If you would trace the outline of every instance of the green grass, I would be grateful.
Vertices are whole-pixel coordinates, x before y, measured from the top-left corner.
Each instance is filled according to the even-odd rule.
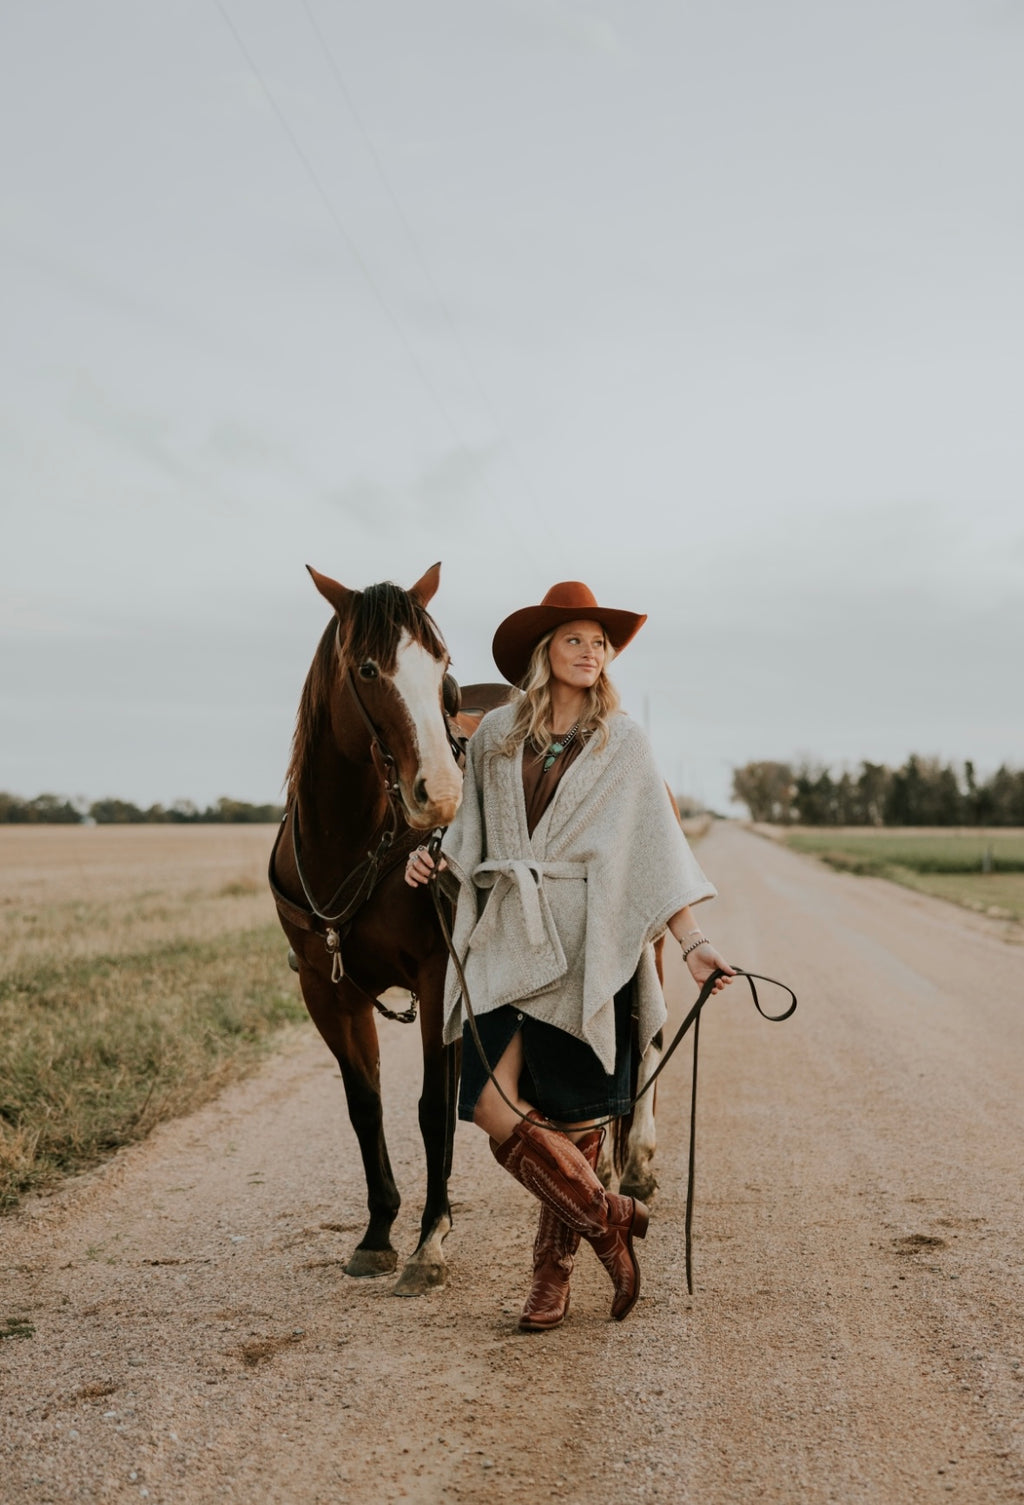
[[[1016,829],[976,831],[901,828],[868,830],[799,828],[784,832],[785,843],[795,850],[815,856],[839,871],[882,877],[978,911],[1017,921],[1024,920],[1024,831]]]
[[[63,1175],[90,1167],[125,1144],[142,1138],[158,1123],[196,1107],[260,1060],[275,1032],[286,1022],[306,1019],[305,1010],[285,960],[286,942],[276,922],[196,942],[176,938],[126,952],[26,962],[0,977],[0,1209],[11,1209],[25,1193],[50,1187]]]
[[[917,874],[908,869],[893,870],[892,878],[906,886],[992,916],[1020,922],[1024,920],[1024,873],[964,874]]]
[[[952,873],[983,872],[988,853],[992,872],[1024,873],[1024,833],[1017,829],[985,832],[940,831],[905,828],[861,830],[800,828],[786,834],[786,843],[798,850],[809,852],[848,870],[873,871],[885,866],[902,866],[918,873]]]

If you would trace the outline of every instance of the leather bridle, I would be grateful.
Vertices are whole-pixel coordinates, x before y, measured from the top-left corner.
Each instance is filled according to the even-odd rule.
[[[387,865],[386,861],[401,827],[401,792],[397,774],[397,761],[363,701],[353,669],[349,666],[345,680],[371,739],[371,757],[382,775],[388,808],[382,826],[377,828],[375,845],[355,868],[347,873],[330,899],[321,905],[315,898],[303,867],[297,800],[291,803],[283,818],[270,860],[270,885],[279,911],[287,919],[324,936],[326,950],[332,958],[331,981],[337,985],[345,975],[341,946],[360,908],[369,900]],[[289,815],[291,819],[292,850],[296,873],[308,908],[304,910],[279,891],[274,876],[274,858]],[[387,1019],[410,1024],[416,1020],[416,995],[409,1010],[391,1011],[350,977],[349,982],[372,1001],[375,1009]],[[453,734],[448,713],[443,709],[447,740],[457,762],[464,756],[464,744]]]

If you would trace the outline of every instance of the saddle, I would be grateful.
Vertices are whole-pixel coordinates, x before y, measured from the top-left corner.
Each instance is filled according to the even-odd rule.
[[[507,683],[478,683],[460,687],[452,675],[446,675],[444,689],[445,708],[449,718],[463,739],[467,740],[475,731],[486,713],[507,703],[513,691]],[[452,687],[452,699],[449,698],[449,687]]]

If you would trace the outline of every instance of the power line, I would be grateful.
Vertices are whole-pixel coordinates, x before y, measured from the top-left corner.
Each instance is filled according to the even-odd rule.
[[[243,58],[259,85],[288,141],[303,167],[377,303],[407,355],[424,389],[439,411],[457,444],[469,452],[471,448],[461,433],[444,401],[419,358],[398,318],[388,303],[354,240],[335,208],[320,177],[302,146],[221,0],[214,1]]]
[[[323,52],[346,107],[359,133],[368,155],[402,226],[415,258],[440,310],[453,342],[460,354],[485,411],[497,433],[502,437],[513,464],[536,507],[540,507],[540,500],[529,475],[525,472],[483,385],[480,375],[439,286],[409,218],[385,169],[371,137],[355,104],[340,67],[308,0],[300,0],[309,24]]]
[[[480,463],[419,358],[397,316],[389,304],[350,232],[337,212],[322,180],[314,167],[222,1],[215,0],[216,6],[244,61],[259,85],[275,117],[357,267],[409,359],[424,390],[441,415],[458,448],[465,452],[476,468],[481,487],[497,503]],[[538,561],[528,544],[529,532],[520,528],[510,530],[514,543],[536,569]],[[340,71],[335,66],[335,77],[340,80]],[[318,28],[313,24],[314,35],[319,36]],[[435,286],[435,296],[444,305]]]

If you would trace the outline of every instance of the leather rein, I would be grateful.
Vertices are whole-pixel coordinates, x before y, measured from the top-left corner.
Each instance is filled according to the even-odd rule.
[[[701,1013],[712,995],[716,982],[726,974],[716,969],[705,981],[696,1000],[679,1027],[655,1070],[629,1103],[627,1111],[631,1111],[653,1086],[686,1034],[693,1028],[693,1043],[688,1170],[684,1231],[687,1292],[693,1296],[692,1269],[692,1220],[695,1179],[695,1150],[699,1030]],[[527,1117],[509,1098],[496,1078],[486,1055],[479,1033],[461,960],[455,947],[439,890],[437,864],[444,832],[439,830],[432,837],[428,850],[434,864],[429,882],[439,923],[461,991],[471,1038],[489,1079],[506,1105],[522,1120]],[[734,972],[747,981],[755,1007],[762,1017],[772,1022],[781,1022],[791,1017],[797,1007],[797,997],[791,988],[777,980],[735,966]],[[781,1014],[771,1015],[762,1008],[755,984],[755,979],[780,987],[791,997],[791,1003]],[[594,1123],[588,1123],[587,1128],[605,1128],[622,1115],[615,1115]],[[557,1125],[530,1119],[531,1123],[550,1132],[561,1133]]]

